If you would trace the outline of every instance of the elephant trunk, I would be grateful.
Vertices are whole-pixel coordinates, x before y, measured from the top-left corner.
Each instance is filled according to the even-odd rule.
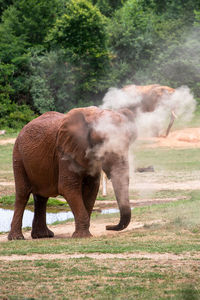
[[[130,222],[131,218],[131,210],[129,200],[129,175],[128,166],[125,167],[121,165],[117,167],[115,166],[110,175],[115,194],[120,212],[120,220],[118,224],[116,225],[110,225],[106,226],[106,230],[113,230],[118,231],[122,230],[126,228]]]

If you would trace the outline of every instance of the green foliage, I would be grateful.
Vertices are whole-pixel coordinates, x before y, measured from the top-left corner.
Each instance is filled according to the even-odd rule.
[[[175,87],[187,84],[198,98],[200,91],[199,52],[200,4],[199,0],[113,0],[29,0],[0,0],[0,82],[1,102],[10,99],[12,103],[29,105],[40,113],[50,110],[56,110],[64,112],[74,107],[99,103],[109,86],[119,86],[129,83],[143,84],[158,83]]]
[[[8,99],[4,98],[2,100],[0,96],[0,126],[1,128],[5,128],[7,127],[16,129],[16,130],[21,128],[35,117],[34,112],[30,109],[28,105],[22,104],[24,105],[19,105],[15,103],[13,103],[7,98]]]
[[[154,17],[153,12],[149,9],[144,10],[142,1],[128,0],[120,10],[116,11],[114,17],[110,20],[108,28],[110,35],[110,45],[113,51],[115,58],[115,64],[119,70],[119,74],[120,78],[126,77],[130,74],[134,72],[139,68],[143,68],[151,56],[151,54],[155,46],[154,44],[155,40]]]
[[[112,76],[116,83],[123,83],[149,84],[153,82],[171,86],[176,88],[182,85],[187,85],[191,88],[195,95],[198,95],[200,91],[199,86],[200,79],[199,52],[200,47],[198,26],[199,22],[199,13],[193,9],[198,9],[200,5],[198,1],[173,1],[174,0],[167,1],[145,0],[140,1],[132,0],[128,0],[114,15],[110,20],[108,28],[110,36],[110,46],[115,57],[114,64],[112,71]]]
[[[200,4],[199,0],[153,0],[155,12],[160,15],[166,14],[169,18],[175,18],[175,19],[181,15],[185,17],[185,23],[189,24],[189,23],[193,22],[194,14],[194,10],[196,9],[200,9]],[[147,0],[143,2],[149,2],[149,0]]]
[[[6,22],[1,24],[0,25],[0,70],[1,68],[0,77],[0,83],[4,86],[9,85],[11,91],[8,93],[9,97],[15,98],[19,98],[23,90],[27,92],[28,88],[27,81],[25,75],[26,70],[27,72],[28,55],[26,50],[27,44],[24,37],[15,36],[13,32]],[[18,97],[13,95],[19,95]],[[14,13],[13,16],[14,18]]]
[[[48,40],[53,44],[61,46],[64,49],[70,50],[73,56],[72,58],[75,62],[77,58],[76,56],[86,57],[90,56],[94,57],[98,57],[102,56],[102,51],[105,50],[106,42],[106,37],[104,25],[105,25],[105,18],[101,14],[99,10],[86,0],[70,0],[67,4],[66,9],[64,13],[61,17],[56,20],[55,26],[51,29]]]
[[[0,80],[0,127],[2,128],[7,127],[11,128],[18,129],[24,126],[24,125],[35,117],[33,111],[26,105],[25,104],[21,105],[11,102],[11,101],[8,95],[13,94],[14,91],[9,84],[9,77],[13,71],[13,66],[8,64],[3,64],[3,62],[0,66],[1,73]]]
[[[115,10],[119,9],[124,4],[126,0],[114,0],[116,1],[110,0],[92,0],[92,3],[98,7],[102,14],[108,17],[110,17],[114,14]]]
[[[199,27],[200,27],[200,11],[194,11],[195,13],[195,19],[194,26]]]
[[[20,37],[24,37],[26,41],[30,46],[40,44],[43,42],[49,29],[55,21],[56,14],[58,7],[57,0],[37,0],[37,2],[34,0],[25,1],[27,0],[19,0],[14,2],[14,4],[7,9],[3,14],[2,20],[5,25],[13,32],[14,36]]]
[[[168,47],[159,52],[159,53],[156,57],[152,58],[152,62],[148,66],[148,68],[144,71],[140,71],[136,72],[135,77],[136,80],[146,82],[151,81],[174,87],[178,87],[182,85],[186,85],[190,87],[195,95],[198,96],[200,92],[200,63],[199,59],[200,53],[200,28],[197,27],[183,35],[181,40],[179,40],[179,43],[168,43]]]
[[[105,29],[106,21],[105,17],[101,14],[99,10],[88,1],[84,0],[72,0],[67,3],[65,12],[61,17],[57,19],[55,25],[51,30],[47,39],[52,48],[57,49],[61,48],[65,54],[65,62],[67,69],[72,71],[74,75],[74,83],[76,87],[76,95],[77,101],[81,100],[85,100],[87,95],[91,92],[95,94],[95,89],[98,84],[97,82],[105,75],[108,69],[110,57],[107,48],[107,34]]]
[[[0,0],[0,18],[4,10],[6,10],[9,6],[13,4],[13,0]]]
[[[71,109],[76,106],[82,106],[91,104],[88,102],[82,103],[80,98],[76,98],[77,94],[77,88],[79,77],[79,68],[66,62],[64,52],[60,50],[61,51],[52,51],[43,55],[35,55],[31,60],[31,70],[32,74],[30,78],[31,84],[31,90],[30,90],[33,100],[34,107],[41,113],[50,110],[55,110],[61,112],[65,112]]]
[[[13,93],[9,93],[9,97],[16,102],[30,104],[31,100],[29,91],[30,89],[28,74],[29,75],[29,63],[32,52],[31,48],[35,47],[44,49],[44,39],[49,29],[53,24],[55,20],[57,8],[57,0],[46,1],[44,0],[39,0],[36,5],[34,0],[30,1],[20,0],[15,2],[11,5],[3,12],[2,18],[2,22],[0,25],[0,64],[6,64],[14,70],[9,76],[8,81],[10,86],[12,87]],[[6,77],[5,67],[0,76]],[[2,85],[6,85],[5,80]]]

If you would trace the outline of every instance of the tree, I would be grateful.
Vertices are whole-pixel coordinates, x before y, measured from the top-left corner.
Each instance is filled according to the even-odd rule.
[[[33,99],[33,103],[36,110],[41,113],[44,113],[45,111],[54,110],[61,112],[65,112],[69,110],[80,103],[78,103],[74,96],[76,93],[76,86],[75,82],[76,80],[74,71],[70,66],[70,64],[65,63],[64,54],[62,50],[57,51],[52,51],[41,56],[36,54],[32,57],[31,62],[31,72],[32,74],[30,78],[31,84],[31,89],[30,91]]]
[[[24,125],[35,117],[34,114],[27,105],[22,105],[20,106],[15,103],[11,102],[10,97],[9,97],[14,91],[11,87],[9,83],[9,76],[12,74],[13,70],[11,65],[1,64],[0,65],[0,74],[4,74],[0,76],[0,128],[11,127],[9,128],[19,129],[24,126]]]
[[[13,4],[13,0],[0,0],[0,18],[4,10],[6,10],[9,6]]]
[[[120,9],[118,8],[122,7],[126,0],[114,0],[116,1],[110,0],[92,0],[92,3],[98,7],[102,14],[108,17],[110,17],[114,14],[115,10]]]
[[[2,20],[8,29],[9,28],[16,37],[23,37],[30,46],[42,44],[47,33],[54,23],[57,15],[58,7],[58,0],[36,0],[38,1],[32,0],[27,1],[25,0],[17,0],[3,13]]]
[[[65,12],[61,17],[57,19],[55,24],[48,36],[47,40],[51,49],[62,49],[65,54],[65,63],[70,66],[71,69],[75,75],[76,95],[77,101],[86,99],[90,93],[94,93],[94,90],[97,85],[97,81],[101,79],[106,73],[108,69],[110,59],[107,47],[106,19],[100,12],[97,7],[93,6],[89,1],[83,0],[71,0],[67,3]]]
[[[15,0],[3,13],[2,18],[2,22],[0,25],[0,64],[8,64],[13,70],[12,74],[9,75],[9,83],[14,92],[8,96],[14,101],[18,103],[24,103],[31,104],[29,77],[30,72],[29,65],[30,58],[32,55],[33,49],[40,49],[41,53],[45,49],[44,40],[48,31],[55,21],[57,11],[59,11],[60,0],[32,0],[28,1],[24,0]],[[1,74],[2,78],[4,78],[4,74]]]
[[[123,80],[130,76],[134,74],[138,68],[143,68],[151,57],[153,51],[155,46],[154,44],[155,40],[154,17],[153,11],[150,9],[143,9],[143,1],[129,0],[124,5],[121,9],[117,10],[115,14],[111,19],[109,23],[108,29],[110,37],[110,46],[112,50],[115,57],[115,69],[118,69],[118,76],[120,80]]]

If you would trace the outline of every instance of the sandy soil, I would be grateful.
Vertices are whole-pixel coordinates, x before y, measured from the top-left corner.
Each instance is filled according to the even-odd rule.
[[[81,258],[88,257],[94,259],[100,260],[109,259],[143,259],[150,259],[150,260],[166,262],[173,261],[173,264],[176,263],[183,261],[186,262],[186,259],[190,264],[192,259],[193,260],[200,259],[200,255],[198,254],[194,255],[194,253],[192,256],[188,253],[180,255],[177,255],[169,253],[159,254],[161,253],[149,253],[141,252],[139,253],[137,252],[135,253],[112,254],[106,253],[102,254],[98,253],[93,253],[83,254],[79,253],[75,254],[34,254],[26,256],[19,255],[5,256],[0,256],[0,260],[6,261],[27,260],[31,261],[36,260],[44,259],[51,260],[59,259],[62,260],[74,258]]]
[[[200,128],[184,128],[186,129],[178,130],[174,131],[169,134],[167,138],[163,137],[157,137],[153,138],[145,139],[145,141],[150,142],[145,146],[148,147],[161,147],[180,148],[199,148],[200,146]]]
[[[8,139],[0,139],[0,145],[13,144],[15,143],[16,138],[12,138]]]
[[[119,220],[117,219],[113,220],[112,218],[112,221],[108,220],[93,220],[91,221],[90,230],[91,234],[95,237],[105,236],[113,236],[118,235],[131,230],[141,228],[147,225],[157,224],[161,224],[163,222],[160,220],[155,220],[151,222],[144,223],[138,222],[131,222],[127,228],[120,232],[116,231],[107,231],[106,229],[106,225],[108,225],[117,224]],[[75,222],[69,222],[65,224],[54,225],[54,226],[50,225],[48,226],[54,233],[54,238],[58,239],[63,238],[71,238],[75,228],[74,223]],[[32,239],[31,236],[31,231],[28,231],[24,233],[23,232],[25,239],[29,240]],[[7,241],[7,234],[2,234],[4,235],[0,235],[0,242],[4,242]]]

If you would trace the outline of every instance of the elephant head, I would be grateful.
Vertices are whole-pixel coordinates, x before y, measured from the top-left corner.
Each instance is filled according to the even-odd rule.
[[[132,112],[127,109],[123,109],[117,112],[110,110],[103,110],[96,107],[90,107],[92,108],[75,109],[66,115],[69,117],[63,122],[63,124],[59,130],[58,142],[59,148],[62,144],[62,153],[66,152],[67,157],[70,154],[76,161],[78,163],[77,172],[84,171],[86,169],[89,174],[93,176],[102,169],[111,180],[120,211],[120,221],[118,225],[114,226],[107,226],[106,230],[121,230],[127,227],[131,218],[131,211],[129,203],[129,172],[128,153],[130,143],[136,138],[136,134],[134,126],[134,116]]]

